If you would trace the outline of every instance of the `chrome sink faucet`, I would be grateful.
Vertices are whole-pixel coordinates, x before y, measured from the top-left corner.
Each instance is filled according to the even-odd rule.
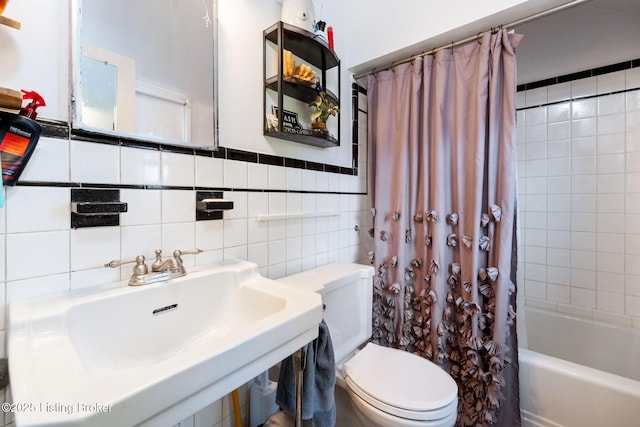
[[[187,273],[181,256],[187,254],[197,255],[203,251],[197,248],[189,251],[175,250],[172,257],[162,260],[162,251],[159,249],[155,251],[156,259],[151,267],[151,272],[146,264],[144,255],[139,255],[133,260],[114,260],[104,265],[106,267],[116,268],[125,264],[132,263],[136,264],[133,269],[133,273],[128,284],[131,286],[137,286],[155,283],[186,275]]]

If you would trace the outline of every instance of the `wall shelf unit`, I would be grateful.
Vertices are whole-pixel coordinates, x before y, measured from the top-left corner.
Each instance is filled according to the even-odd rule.
[[[0,25],[3,25],[8,26],[12,28],[20,30],[21,28],[21,23],[18,21],[9,18],[2,15],[0,15]]]
[[[279,22],[263,31],[264,120],[263,123],[264,135],[319,147],[335,147],[340,145],[340,113],[336,117],[337,126],[335,135],[312,129],[309,120],[302,119],[298,122],[298,118],[309,117],[312,111],[307,105],[318,97],[319,91],[325,91],[333,104],[339,107],[340,79],[340,60],[326,42],[315,37],[313,33],[289,24]],[[298,76],[297,71],[285,70],[285,51],[291,52],[296,64],[310,67],[314,74],[313,78]],[[276,116],[277,122],[270,123],[268,116]],[[269,66],[269,59],[275,58],[275,66]],[[294,111],[287,111],[287,105],[294,105]],[[293,125],[289,119],[292,114],[296,116]]]

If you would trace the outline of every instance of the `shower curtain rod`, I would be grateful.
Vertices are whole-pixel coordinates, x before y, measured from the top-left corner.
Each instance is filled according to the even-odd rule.
[[[359,79],[378,72],[387,70],[401,64],[413,61],[414,59],[429,55],[432,55],[441,50],[446,49],[453,48],[457,46],[477,40],[485,34],[496,31],[503,28],[508,28],[523,24],[573,7],[591,0],[573,0],[571,2],[558,6],[552,8],[524,18],[499,27],[493,28],[487,31],[478,33],[477,35],[471,36],[431,50],[414,55],[405,59],[393,62],[382,67],[376,67],[366,72],[354,76],[355,81]]]

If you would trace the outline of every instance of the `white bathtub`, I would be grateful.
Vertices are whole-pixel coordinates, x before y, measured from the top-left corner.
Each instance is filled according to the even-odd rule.
[[[640,426],[640,329],[616,326],[557,313],[526,307],[525,311],[528,348],[519,348],[520,378],[520,394],[523,426],[610,427]]]

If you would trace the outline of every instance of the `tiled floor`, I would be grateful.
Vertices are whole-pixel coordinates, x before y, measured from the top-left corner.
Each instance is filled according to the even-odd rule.
[[[336,423],[335,427],[365,427],[366,425],[361,422],[354,412],[354,408],[352,406],[347,392],[343,388],[336,386],[335,390],[336,408]]]

